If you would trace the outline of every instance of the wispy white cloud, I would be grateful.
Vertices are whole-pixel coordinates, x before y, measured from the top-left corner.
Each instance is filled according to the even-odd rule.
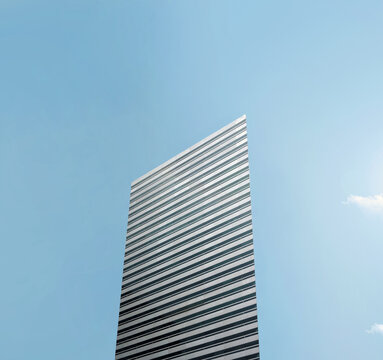
[[[345,202],[342,203],[346,204],[354,204],[360,207],[371,211],[378,212],[382,211],[383,213],[383,194],[378,194],[376,195],[371,196],[363,197],[365,196],[350,195]]]
[[[366,330],[367,333],[372,334],[379,334],[383,335],[383,324],[379,324],[375,323],[376,324],[373,324],[369,330]]]

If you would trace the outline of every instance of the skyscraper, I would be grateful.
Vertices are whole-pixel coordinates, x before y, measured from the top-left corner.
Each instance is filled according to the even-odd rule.
[[[116,359],[259,359],[258,327],[254,267],[254,256],[247,141],[246,116],[243,116],[133,182],[131,188],[129,215],[125,252],[116,351]]]

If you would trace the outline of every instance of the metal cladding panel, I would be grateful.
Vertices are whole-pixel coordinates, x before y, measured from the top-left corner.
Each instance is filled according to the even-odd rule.
[[[246,124],[246,116],[243,116],[133,182],[131,188],[128,226],[125,251],[115,360],[143,359],[259,359],[258,320],[254,268],[254,255]]]

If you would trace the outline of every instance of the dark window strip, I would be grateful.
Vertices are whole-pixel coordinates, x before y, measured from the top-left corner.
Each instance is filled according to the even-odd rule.
[[[165,328],[162,326],[157,326],[121,339],[117,340],[117,345],[125,343],[151,334],[155,335],[156,332],[161,331],[167,328],[170,328],[170,331],[160,336],[169,337],[179,335],[185,333],[217,323],[234,317],[240,315],[257,310],[256,304],[251,304],[253,305],[243,307],[230,312],[226,312],[222,314],[206,320],[197,322],[188,326],[179,328],[178,330],[171,330],[175,325],[171,323],[167,324]],[[255,322],[258,322],[257,316],[255,316]],[[134,346],[137,344],[135,342]]]
[[[205,294],[208,294],[214,291],[238,282],[239,281],[245,280],[254,276],[254,272],[250,271],[242,275],[237,276],[221,282],[215,284],[207,288],[203,288],[191,294],[182,297],[178,299],[173,300],[161,305],[157,306],[150,310],[153,312],[158,311],[177,304],[182,303],[186,301]],[[146,301],[139,304],[124,310],[120,311],[119,317],[126,315],[134,311],[141,310],[147,306],[152,305],[158,302],[157,298],[152,300]]]
[[[202,229],[209,225],[214,223],[229,215],[235,215],[235,213],[241,210],[250,206],[251,204],[249,196],[248,201],[230,209],[221,214],[217,214],[215,217],[194,226],[194,227],[184,230],[183,232],[172,237],[172,241],[175,241],[184,237],[185,236]],[[138,246],[133,249],[129,249],[125,251],[125,257],[128,253],[130,254],[134,253],[158,241],[171,234],[162,234],[147,241]],[[143,254],[146,250],[140,251],[139,256]],[[203,232],[209,233],[209,229]],[[251,215],[251,210],[248,211]],[[125,259],[128,260],[130,259]]]
[[[175,280],[171,282],[168,282],[161,286],[155,289],[151,289],[150,293],[161,291],[158,289],[164,290],[183,283],[184,282],[209,273],[214,270],[219,269],[224,266],[250,256],[254,253],[251,249],[246,252],[236,255],[217,264],[214,264],[204,269],[202,269],[186,276],[184,278]],[[156,280],[146,284],[144,284],[134,289],[125,292],[124,295],[125,296],[136,293],[138,291],[144,290],[152,285],[157,284]]]
[[[166,333],[166,336],[171,336],[187,332],[202,327],[207,326],[211,324],[231,318],[238,315],[257,310],[256,303],[251,305],[240,308],[233,311],[227,312],[209,319],[195,323],[185,327],[183,327],[178,330],[174,330]],[[164,330],[164,326],[157,326],[144,331],[117,340],[117,345],[145,336],[149,335],[149,334]],[[172,327],[175,325],[171,325]]]
[[[175,211],[180,212],[185,211],[189,208],[211,198],[225,190],[232,188],[241,183],[249,180],[249,174],[245,174],[235,179],[229,179],[229,181],[223,181],[221,185],[227,183],[220,188],[219,188],[207,195],[200,198],[200,199],[193,201],[193,199],[205,194],[208,190],[203,189],[191,195],[186,198],[175,203],[171,206],[160,211],[157,209],[163,206],[160,205],[153,209],[147,211],[142,214],[136,218],[130,221],[129,224],[145,217],[150,215],[150,219],[154,219],[165,214],[174,209],[181,207]],[[141,220],[139,224],[143,223],[147,220]],[[172,214],[171,213],[166,216],[171,218]]]
[[[173,238],[163,243],[153,247],[146,251],[144,255],[151,253],[153,253],[152,255],[130,265],[128,265],[130,262],[137,258],[137,256],[133,259],[125,260],[125,263],[123,272],[125,273],[129,270],[133,269],[138,266],[145,263],[149,263],[161,256],[177,249],[192,242],[193,245],[188,248],[191,249],[195,249],[215,240],[222,237],[248,226],[251,225],[251,220],[247,220],[239,224],[231,227],[202,241],[197,242],[202,236],[198,235],[191,237],[186,238],[184,241],[174,244],[174,245],[160,251],[155,251],[173,242]],[[241,216],[229,220],[221,224],[225,224],[223,225],[215,226],[213,231],[217,231],[231,223],[234,223],[246,217],[247,216]]]
[[[204,164],[193,171],[193,175],[201,173],[190,182],[194,182],[201,178],[202,178],[231,163],[241,157],[247,155],[246,142],[226,152],[219,156],[215,159]],[[145,202],[148,197],[148,193],[152,197],[156,196],[157,193],[163,192],[171,188],[173,188],[181,182],[190,178],[190,174],[184,174],[191,169],[184,169],[179,175],[178,173],[175,182],[173,177],[170,177],[159,183],[147,189],[147,190],[131,199],[135,201],[141,199],[139,203]],[[245,149],[233,157],[224,161],[220,164],[216,166],[217,162],[218,162],[243,149],[244,147]],[[231,144],[235,145],[239,142],[236,141]],[[248,161],[247,156],[244,161]],[[203,161],[198,164],[199,165],[205,161]],[[165,186],[161,188],[161,186]]]
[[[167,280],[193,269],[199,267],[204,264],[207,264],[217,259],[219,259],[229,254],[253,244],[253,240],[251,239],[231,247],[211,256],[202,258],[201,260],[185,266],[181,268],[175,270],[175,271],[147,284],[155,284],[160,283]],[[144,281],[153,277],[182,264],[182,262],[177,264],[174,263],[167,266],[167,269],[162,269],[159,271],[153,271],[134,280],[129,282],[122,285],[122,289],[128,288],[138,283],[142,283]]]
[[[198,197],[207,193],[214,189],[216,193],[222,189],[227,189],[249,179],[248,167],[239,170],[239,171],[233,174],[229,175],[210,185],[202,188],[200,190],[193,193],[194,188],[192,192],[188,191],[173,197],[162,203],[161,203],[138,216],[135,220],[141,218],[145,216],[158,214],[165,213],[170,210],[179,206],[187,203]],[[153,205],[153,203],[146,205],[143,210]],[[163,208],[170,204],[173,205],[169,208]],[[189,195],[187,197],[183,198],[185,195]],[[129,218],[131,215],[129,213]]]
[[[242,253],[220,262],[220,263],[212,265],[204,269],[195,272],[181,279],[177,279],[170,283],[164,284],[164,286],[168,285],[167,287],[176,285],[190,279],[192,279],[198,276],[201,276],[211,271],[219,268],[225,265],[229,264],[238,260],[252,255],[254,250],[249,250]],[[125,292],[124,291],[124,295],[129,295],[134,293],[145,289],[149,287],[165,280],[170,277],[168,275],[165,279],[161,277],[161,281],[152,281]]]
[[[254,290],[254,293],[248,294],[234,299],[221,304],[216,305],[209,308],[197,312],[193,314],[185,315],[184,317],[174,320],[170,321],[164,325],[164,329],[168,325],[172,326],[178,324],[212,313],[232,306],[241,303],[254,299],[256,299],[256,294]],[[126,327],[122,329],[118,330],[118,335],[137,329],[142,327],[165,319],[177,314],[179,312],[173,314],[174,311],[169,313],[164,314],[148,319],[136,324]]]
[[[153,202],[153,198],[157,203],[167,198],[173,198],[172,196],[176,193],[180,193],[181,190],[183,195],[184,194],[190,193],[193,189],[197,189],[208,184],[243,165],[247,165],[246,168],[248,167],[248,160],[247,158],[238,163],[235,163],[229,167],[218,172],[208,177],[202,175],[199,180],[203,179],[199,183],[195,179],[191,179],[188,183],[186,183],[181,186],[176,188],[172,187],[171,190],[165,193],[160,191],[161,196],[153,197],[149,196],[138,203],[133,206],[135,207],[140,206],[141,209],[143,204],[148,203],[150,206]],[[134,214],[134,209],[129,208],[129,213],[131,210]],[[177,195],[178,197],[180,194]]]
[[[163,346],[167,347],[173,343],[175,347],[181,345],[185,343],[189,343],[196,340],[213,335],[218,334],[253,323],[256,328],[257,316],[252,316],[247,318],[240,320],[235,321],[225,325],[215,327],[215,328],[205,331],[201,330],[198,334],[192,335],[176,341],[170,342],[165,345],[157,346],[158,349]],[[155,337],[120,348],[116,351],[116,355],[124,352],[133,350],[136,348],[145,346],[151,343],[155,343],[170,337],[174,337],[186,332],[181,329],[180,331],[172,332],[175,334],[165,334]]]
[[[260,359],[259,352],[251,355],[249,355],[236,358],[233,359],[236,360],[258,360]],[[214,358],[210,358],[208,359],[212,359]],[[242,350],[243,351],[246,349]]]
[[[186,189],[180,193],[169,198],[150,210],[151,213],[158,209],[176,201],[177,200],[189,194],[191,194],[190,198],[194,198],[197,193],[193,193],[194,191],[199,189],[202,185],[207,185],[200,193],[206,192],[211,189],[213,189],[217,187],[221,184],[229,180],[237,177],[243,173],[248,172],[248,166],[247,166],[221,179],[210,185],[208,185],[211,179],[209,179],[202,183],[194,185],[188,189]],[[141,207],[135,211],[129,210],[129,215],[132,216],[145,210],[154,205],[150,201],[149,203]],[[167,198],[169,194],[165,194],[154,201],[157,203]]]
[[[156,175],[172,166],[178,162],[190,156],[204,147],[207,146],[221,137],[229,133],[235,129],[241,126],[245,121],[245,120],[228,129],[217,136],[205,142],[199,146],[183,155],[167,165],[159,169],[143,179],[138,181],[131,186],[132,191],[140,184],[149,180]],[[242,131],[246,131],[246,126],[243,130],[237,131],[230,136],[221,141],[214,146],[216,146],[220,144],[226,140],[232,138],[230,137],[235,136]],[[150,185],[153,181],[153,180],[140,187],[140,191]],[[180,166],[177,166],[171,170],[174,170]],[[155,179],[156,182],[161,177]],[[162,176],[168,172],[170,171],[166,171]],[[213,147],[207,149],[213,149]],[[198,157],[193,157],[193,159]],[[184,163],[180,165],[184,165]]]
[[[152,220],[164,215],[164,214],[169,213],[164,217],[160,220],[165,220],[173,216],[173,214],[181,213],[196,205],[197,205],[221,193],[234,187],[242,182],[248,181],[250,175],[246,174],[236,180],[230,182],[218,189],[204,196],[200,196],[205,194],[205,189],[203,189],[197,193],[190,196],[183,200],[179,201],[173,205],[160,211],[150,210],[142,214],[133,220],[129,220],[128,225],[128,229],[130,229],[131,223],[135,222],[141,219],[138,223],[133,226],[138,226],[142,224],[146,223],[147,219],[143,219],[148,216],[150,220]],[[199,199],[193,201],[193,198],[197,198],[200,197]],[[174,212],[170,212],[175,209],[177,209]],[[245,186],[249,184],[243,185]]]
[[[128,274],[124,275],[122,279],[124,281],[132,277],[145,272],[153,268],[155,268],[156,273],[158,273],[187,262],[193,259],[201,256],[229,244],[252,234],[252,230],[247,230],[243,232],[220,242],[210,247],[188,256],[185,256],[195,249],[210,243],[212,241],[211,238],[187,248],[177,253],[155,262],[152,262],[148,265],[133,272]],[[172,263],[160,269],[157,267],[168,262],[172,260]],[[174,260],[181,256],[183,258],[177,261]],[[126,273],[125,269],[123,273]],[[215,237],[216,239],[220,237]]]
[[[222,277],[241,270],[250,266],[254,272],[254,259],[246,262],[235,266],[228,270],[223,271],[219,273],[203,278],[184,287],[180,289],[171,290],[162,295],[157,297],[158,301],[166,298],[171,297],[183,292],[200,286],[201,285],[206,284],[212,281],[216,281]],[[164,290],[168,288],[167,284],[155,289],[130,299],[124,300],[122,295],[121,298],[120,308],[132,303],[143,300],[148,296],[155,294]]]
[[[167,227],[191,216],[207,208],[217,204],[221,202],[242,191],[250,188],[249,183],[232,190],[221,196],[214,199],[207,203],[204,202],[212,198],[212,196],[208,196],[201,200],[194,202],[192,206],[188,206],[178,210],[162,218],[155,221],[151,217],[142,222],[136,225],[140,228],[136,232],[127,234],[128,239],[137,235],[149,229],[159,225],[170,219],[175,219],[167,223],[162,227]],[[206,203],[200,206],[186,213],[186,211],[197,205],[201,203]],[[216,196],[221,194],[225,191],[221,188],[220,191],[216,192]],[[178,215],[183,214],[182,217]],[[161,226],[157,231],[162,228]]]
[[[156,269],[156,274],[158,274],[187,262],[199,256],[196,254],[185,257],[177,261],[172,262],[172,263],[167,265],[160,269]],[[205,249],[198,253],[203,254],[207,254],[210,252],[223,246],[224,243],[227,244],[236,240],[234,239],[229,239],[220,244],[216,244],[211,248]],[[131,284],[132,284],[138,281],[133,279],[133,281],[123,285],[122,289],[125,288]],[[167,258],[168,260],[164,259],[159,262],[161,263],[166,263],[170,258],[174,260],[175,256],[170,256],[172,257]],[[151,272],[141,277],[142,280],[151,277]],[[123,277],[123,281],[127,280],[134,275],[130,274]],[[134,273],[135,275],[143,273],[144,271],[143,269],[139,269]],[[187,254],[190,250],[189,248],[182,251],[183,254]],[[149,264],[147,271],[155,265]],[[182,256],[182,254],[176,254],[176,257]],[[252,233],[250,230],[248,232]]]
[[[182,350],[179,350],[172,353],[153,358],[157,360],[168,359],[171,357],[177,357],[195,352],[206,349],[225,343],[231,342],[241,338],[258,334],[258,328],[254,327],[253,329],[249,329],[232,335],[223,337],[219,339],[212,340],[199,345],[193,346],[189,346]],[[186,342],[178,340],[180,341],[173,341],[158,347],[149,349],[141,352],[129,355],[129,359],[133,359],[139,357],[151,354],[180,345],[184,344]],[[128,357],[125,357],[121,359],[128,359]]]
[[[185,244],[193,242],[230,224],[240,220],[246,218],[251,215],[251,209],[239,215],[235,216],[211,228],[191,236],[180,242],[175,244],[172,248],[180,248],[181,244]],[[145,250],[140,252],[132,257],[124,261],[124,265],[128,264],[131,261],[136,260],[148,254],[153,253],[153,255],[160,256],[157,250],[182,238],[186,235],[191,235],[183,232],[183,234],[170,238],[163,242],[153,246]],[[214,222],[221,220],[221,217],[214,218]],[[198,226],[198,228],[194,228],[192,232],[200,230]],[[165,252],[169,250],[168,248],[160,252],[161,253]],[[138,263],[134,263],[136,264],[132,264],[133,268]],[[251,219],[245,222],[249,222],[251,225]],[[228,214],[223,215],[225,216],[230,215],[230,211]],[[234,212],[237,213],[238,211]]]
[[[239,352],[255,348],[259,348],[259,340],[253,340],[255,341],[248,342],[232,347],[224,349],[219,351],[215,351],[210,354],[194,357],[189,360],[208,360],[212,359],[226,355],[234,355]],[[233,358],[233,360],[245,359],[258,360],[259,360],[259,354],[260,353],[248,356],[239,358]],[[159,360],[161,358],[155,358],[155,360]]]
[[[207,211],[203,214],[172,228],[158,236],[157,235],[157,239],[160,239],[174,233],[187,227],[205,218],[231,206],[245,199],[250,199],[250,192],[248,191],[245,193],[237,196],[229,200],[224,203],[208,204],[197,210],[200,211],[193,210],[191,214],[190,212],[182,217],[169,222],[145,234],[126,243],[125,249],[128,249],[132,246],[140,242],[141,242],[147,238],[157,234],[162,231],[177,224],[178,223],[188,218],[201,212],[204,208],[207,209],[215,205],[215,207]],[[143,232],[148,229],[146,229],[141,232]],[[135,235],[139,235],[140,232]]]
[[[166,313],[162,315],[158,315],[158,317],[167,317],[179,314],[180,313],[186,312],[199,307],[220,299],[225,298],[232,295],[255,287],[255,283],[250,282],[246,284],[239,286],[233,289],[227,290],[218,294],[209,297],[205,299],[200,300],[179,308]],[[153,312],[151,308],[150,310],[145,311],[123,319],[119,319],[118,326],[128,323],[135,320],[146,316]]]

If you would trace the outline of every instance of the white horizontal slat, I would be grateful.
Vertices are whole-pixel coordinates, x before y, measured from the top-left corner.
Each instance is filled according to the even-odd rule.
[[[240,295],[236,294],[232,296],[228,296],[223,299],[220,299],[193,309],[187,312],[187,314],[184,313],[175,315],[174,318],[177,319],[184,317],[191,314],[195,312],[201,311],[222,303],[229,302],[230,300],[234,300],[240,296],[243,296],[255,293],[255,288],[249,288],[251,289],[244,290],[240,292]],[[146,316],[129,322],[125,324],[119,325],[118,330],[122,330],[125,328],[139,324],[154,317],[152,314]],[[180,308],[179,303],[172,308],[165,309],[155,314],[156,317],[161,314],[165,314],[171,312],[174,308],[174,310]],[[167,320],[168,322],[170,318],[174,317],[168,317]],[[160,324],[157,320],[156,325]],[[192,301],[196,301],[195,299]]]
[[[215,141],[219,138],[223,139],[228,134],[235,132],[235,128],[239,128],[241,126],[246,125],[245,118],[246,120],[246,116],[242,116],[228,125],[207,137],[162,164],[132,182],[132,192],[136,192],[146,186],[159,176],[161,176],[160,170],[170,168],[178,163],[180,163],[186,159],[189,154],[194,157],[200,152],[206,151],[205,150],[204,144],[207,144],[211,139],[218,138],[212,141]],[[241,122],[244,122],[240,126],[236,126]],[[179,160],[182,156],[185,159]],[[198,151],[195,149],[199,147]],[[226,132],[226,134],[222,133]]]
[[[169,359],[173,358],[172,353],[173,353],[199,346],[204,350],[196,351],[202,355],[206,355],[214,349],[215,352],[219,351],[219,346],[223,349],[238,345],[239,344],[243,344],[243,339],[231,341],[226,342],[222,345],[215,345],[212,350],[212,347],[204,349],[203,348],[205,344],[211,341],[218,340],[226,337],[235,336],[239,331],[243,331],[250,330],[254,329],[254,324],[249,324],[243,326],[239,328],[229,330],[222,333],[209,336],[184,344],[156,352],[150,353],[150,356],[156,357],[163,356],[167,355]],[[137,350],[129,351],[123,353],[116,356],[116,360],[125,357],[130,356],[127,358],[131,359],[140,358],[135,356],[135,354],[139,353],[140,349]],[[196,352],[192,352],[189,354],[183,354],[181,358],[185,359],[187,355],[194,357],[196,356]],[[248,340],[252,339],[252,341],[258,340],[258,335],[247,336]],[[149,348],[146,350],[150,350],[150,346]],[[146,358],[149,355],[145,355]]]
[[[246,213],[251,210],[251,205],[246,205],[250,200],[249,198],[245,198],[236,203],[205,217],[205,218],[198,220],[191,225],[189,230],[193,229],[194,230],[185,234],[185,227],[168,234],[166,234],[158,240],[159,234],[154,234],[146,238],[145,241],[134,244],[131,248],[127,249],[124,261],[128,260],[136,256],[137,251],[141,252],[144,250],[149,250],[153,247],[166,242],[171,239],[175,240],[184,237],[189,237],[193,233],[195,235],[212,228],[223,222],[222,219],[229,217],[229,218]],[[205,222],[209,222],[208,226]],[[243,209],[239,207],[244,206]]]
[[[240,267],[248,262],[253,261],[253,254],[229,263],[219,268],[213,270],[206,274],[205,273],[205,277],[216,277],[216,281],[221,281],[223,276],[232,274],[236,274],[238,270],[233,270],[236,266]],[[170,291],[169,288],[166,287],[161,290],[156,292],[156,288],[148,288],[137,291],[128,295],[121,299],[123,302],[131,300],[132,301],[124,306],[128,307],[140,302],[142,300],[134,300],[138,297],[143,296],[149,299],[154,296],[154,297],[158,297],[162,296]],[[193,285],[198,281],[202,279],[198,278],[191,278],[181,282],[171,287],[171,291],[180,291],[185,288],[189,286],[195,288]],[[220,274],[224,274],[221,277]]]
[[[135,259],[131,260],[124,265],[124,269],[129,268],[132,272],[136,269],[144,266],[152,262],[166,258],[171,253],[178,253],[186,249],[191,246],[194,246],[206,240],[211,239],[237,227],[241,228],[235,231],[235,233],[250,225],[244,225],[252,221],[251,215],[246,215],[234,221],[202,236],[197,236],[193,233],[187,236],[178,238],[176,240],[160,243],[161,246]],[[207,230],[220,225],[231,219],[231,215],[226,216],[218,221],[211,224],[206,228]],[[242,211],[239,215],[246,213],[246,211]],[[147,249],[148,250],[153,249],[151,248]],[[227,236],[231,234],[230,232]]]
[[[250,200],[250,188],[241,190],[240,192],[231,195],[217,203],[213,204],[208,200],[205,205],[202,209],[200,205],[196,207],[201,208],[201,210],[189,216],[187,214],[181,214],[177,217],[171,218],[173,219],[168,219],[163,222],[147,228],[143,231],[134,235],[130,235],[128,244],[138,240],[139,239],[145,239],[145,241],[149,241],[152,237],[158,237],[168,232],[185,224],[187,224],[191,221],[200,217],[207,213],[214,211],[216,209],[223,207],[227,204],[237,199],[242,196],[247,196],[247,198],[236,202],[239,204]],[[236,203],[231,206],[235,207]],[[141,244],[140,240],[137,244]],[[132,245],[133,250],[135,245]],[[190,209],[189,213],[192,211]],[[167,227],[166,225],[170,223]]]
[[[175,336],[168,338],[163,339],[159,341],[149,343],[146,345],[138,347],[134,347],[134,344],[138,341],[133,341],[118,345],[117,350],[130,346],[133,350],[125,351],[124,354],[127,355],[134,355],[134,353],[152,349],[152,348],[160,346],[165,345],[170,342],[186,340],[186,339],[200,334],[201,333],[216,329],[218,327],[222,327],[240,321],[245,320],[249,318],[257,315],[257,311],[251,311],[244,314],[240,314],[229,319],[226,319],[217,324],[214,323],[206,326],[201,329],[195,329],[191,331]],[[152,339],[155,336],[166,334],[166,332],[160,332],[153,335],[147,336],[139,339],[139,342]],[[224,336],[229,331],[225,330],[223,332],[213,335],[218,338],[219,338]],[[244,326],[240,326],[236,328],[236,332],[240,332]],[[190,342],[184,345],[188,346],[192,343]],[[200,321],[200,319],[196,319],[194,322]]]
[[[249,165],[247,163],[236,166],[233,170],[229,170],[234,164],[229,164],[219,169],[218,169],[202,178],[198,179],[191,184],[183,187],[179,186],[174,189],[168,189],[163,192],[155,194],[154,196],[148,197],[147,201],[143,201],[133,207],[131,205],[129,212],[131,215],[131,219],[133,219],[143,210],[148,211],[148,205],[155,204],[158,206],[164,203],[170,199],[172,200],[183,195],[190,193],[190,188],[198,188],[203,189],[208,187],[237,172],[242,169],[246,169]],[[219,174],[226,169],[227,169],[227,173]],[[173,190],[177,190],[174,193]]]
[[[203,192],[197,192],[201,189],[195,189],[195,191],[188,194],[189,199],[179,206],[174,210],[170,212],[163,212],[171,205],[167,205],[160,209],[155,211],[150,212],[150,214],[144,216],[138,220],[133,224],[130,219],[127,234],[129,237],[134,235],[137,231],[141,231],[142,227],[145,227],[152,222],[161,220],[164,216],[168,217],[173,214],[177,215],[183,213],[182,209],[186,207],[189,204],[201,199],[205,201],[211,201],[212,197],[208,196],[218,190],[214,188]],[[229,184],[237,180],[229,179],[224,185],[222,184],[218,187],[223,188]],[[225,191],[230,191],[232,187],[228,187]],[[161,216],[156,216],[157,214],[162,212]],[[193,198],[193,193],[198,195]],[[233,188],[238,186],[239,185],[234,185]]]
[[[189,276],[193,276],[193,274],[210,267],[216,263],[222,262],[243,254],[253,249],[253,245],[249,245],[245,247],[235,251],[222,257],[217,259],[213,262],[202,264],[198,267],[181,273],[161,282],[155,282],[165,276],[166,272],[154,276],[144,280],[140,283],[131,285],[128,289],[123,290],[128,290],[132,292],[136,289],[151,283],[152,285],[146,287],[146,289],[150,289],[153,290],[157,287],[166,285],[175,281],[183,279]],[[171,271],[168,274],[172,275],[174,271]],[[181,269],[185,266],[181,267],[178,269]]]
[[[209,313],[205,315],[198,317],[201,322],[205,320],[212,319],[225,313],[232,312],[251,305],[256,305],[256,299],[252,299],[247,301],[236,304],[224,309]],[[121,340],[129,336],[133,336],[136,334],[142,333],[146,331],[150,331],[153,327],[153,324],[145,326],[118,335],[117,340]],[[195,320],[190,320],[180,323],[182,324],[171,326],[165,327],[160,331],[171,331],[186,327],[194,323]],[[224,281],[233,276],[234,277],[249,271],[248,269],[244,269],[239,271],[234,274],[230,274],[224,278],[223,278],[218,281]],[[203,285],[199,287],[188,291],[177,296],[180,298],[189,294],[199,290],[205,286]],[[237,286],[244,285],[244,283],[245,279],[238,283]],[[164,325],[168,319],[166,319],[161,323]],[[207,287],[213,285],[210,282]],[[251,277],[252,281],[254,282],[254,277]],[[172,300],[176,299],[172,297]],[[254,290],[255,293],[255,287]],[[157,332],[154,333],[157,334]]]
[[[209,248],[220,244],[228,240],[236,237],[246,232],[250,232],[252,228],[251,224],[222,236],[215,236],[205,237],[208,239],[210,238],[214,240],[208,241],[205,245],[195,246],[199,243],[202,244],[205,239],[197,239],[196,242],[187,243],[175,249],[171,249],[160,256],[156,256],[146,261],[141,258],[141,264],[129,269],[123,272],[124,278],[138,271],[143,270],[149,266],[151,270],[153,266],[152,264],[156,264],[156,271],[160,270],[163,267],[169,265],[169,262],[178,261],[183,257],[186,256],[188,257],[198,253],[203,250],[207,250]],[[230,226],[232,228],[234,227],[231,223]],[[238,221],[238,225],[242,222]],[[222,229],[221,231],[216,233],[222,233]],[[190,248],[194,247],[194,249]]]
[[[235,283],[230,284],[224,287],[216,289],[214,291],[191,298],[181,303],[167,307],[156,312],[154,311],[151,313],[153,316],[157,316],[165,311],[165,313],[169,311],[168,309],[173,309],[181,308],[189,304],[195,303],[206,298],[226,292],[239,287],[242,285],[250,284],[254,283],[254,278],[247,278],[242,280]],[[177,299],[173,298],[163,300],[151,306],[146,307],[144,311],[150,310],[155,310],[160,308],[160,306],[169,303],[170,299],[172,301]],[[133,311],[120,317],[119,320],[123,320],[130,317],[141,314],[143,312],[142,308],[137,310]],[[202,289],[208,287],[204,285],[193,291],[195,292]],[[188,293],[192,293],[190,290]],[[210,287],[212,284],[210,282]],[[181,294],[184,296],[186,294]]]
[[[178,359],[187,360],[195,358],[193,357],[203,356],[207,359],[211,359],[214,354],[220,351],[233,347],[242,345],[245,346],[250,343],[259,340],[259,335],[253,335],[243,338],[245,339],[240,339],[216,346],[213,348],[204,349],[190,354],[187,354],[180,356],[173,357],[169,351],[169,359]],[[237,358],[237,351],[234,353],[223,358],[230,360]],[[259,352],[256,347],[251,354],[255,354]],[[156,356],[159,354],[155,354]],[[250,351],[252,350],[247,350]]]
[[[231,163],[230,159],[234,160],[238,156],[241,154],[247,158],[248,152],[246,136],[246,132],[243,132],[226,143],[221,146],[223,150],[215,149],[209,154],[204,154],[204,156],[188,163],[185,169],[179,169],[171,174],[160,179],[156,183],[145,189],[141,194],[130,198],[130,209],[132,210],[139,204],[145,202],[148,197],[152,198],[156,193],[168,191],[168,188],[173,189],[180,187],[186,182],[190,181],[199,176],[206,174],[214,168],[228,162]]]

